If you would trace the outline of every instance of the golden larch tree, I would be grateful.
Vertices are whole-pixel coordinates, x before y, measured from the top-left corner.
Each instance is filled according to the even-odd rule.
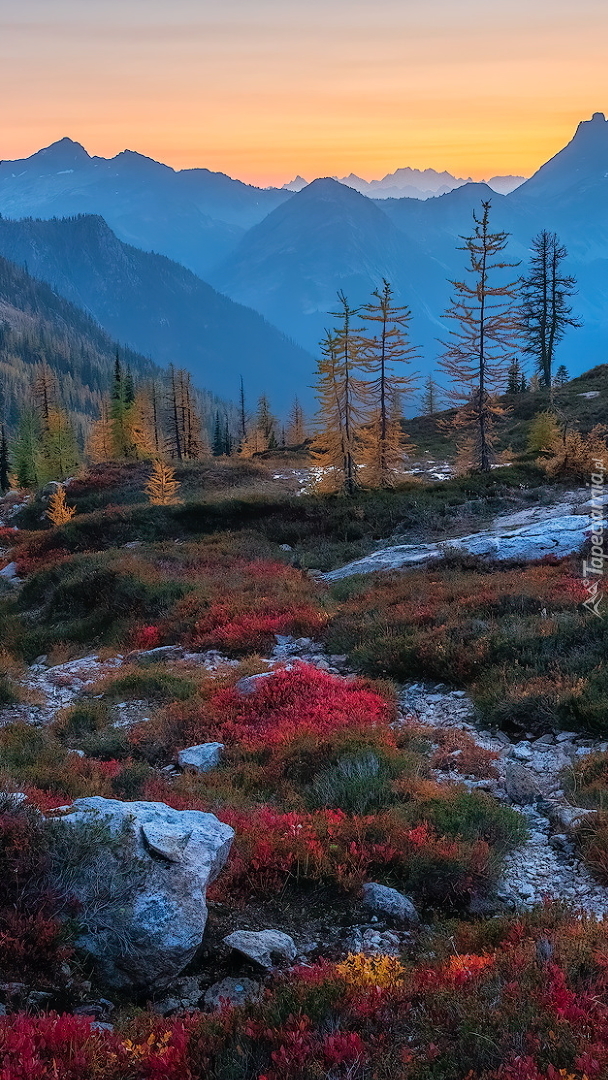
[[[76,508],[67,505],[65,489],[60,485],[50,497],[48,510],[46,512],[46,517],[51,521],[54,526],[60,526],[66,523],[72,519],[76,512]]]
[[[175,496],[181,485],[175,478],[175,473],[173,469],[160,459],[156,459],[153,465],[153,470],[144,489],[151,504],[161,506],[176,505],[181,501]]]
[[[362,340],[363,355],[362,370],[368,377],[360,383],[362,398],[368,410],[361,433],[361,448],[360,463],[364,468],[363,479],[366,486],[387,488],[392,486],[403,467],[405,455],[413,449],[403,430],[402,407],[403,397],[416,385],[416,376],[405,373],[404,368],[419,354],[409,340],[409,328],[411,313],[407,307],[394,305],[392,286],[384,279],[382,289],[373,291],[373,300],[362,308],[362,313],[373,325],[373,332]]]
[[[507,282],[507,270],[519,264],[505,261],[502,255],[508,243],[508,233],[492,232],[490,226],[490,201],[483,201],[481,217],[473,212],[474,228],[472,235],[462,238],[469,257],[468,273],[471,278],[461,281],[453,281],[454,295],[446,316],[452,324],[439,365],[452,381],[453,386],[447,393],[451,401],[458,406],[452,425],[464,437],[458,445],[458,460],[461,465],[487,472],[496,458],[494,450],[496,424],[506,411],[498,402],[498,395],[506,390],[509,367],[515,356],[519,324],[515,304],[518,293],[518,282]]]

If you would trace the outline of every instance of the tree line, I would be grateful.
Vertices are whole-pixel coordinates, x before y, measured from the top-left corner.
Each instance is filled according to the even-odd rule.
[[[576,291],[576,280],[562,270],[567,253],[556,234],[544,230],[533,239],[530,265],[524,276],[514,277],[518,263],[507,260],[508,233],[491,229],[489,200],[473,216],[473,231],[462,239],[466,258],[463,279],[451,281],[453,294],[445,316],[449,329],[437,364],[449,383],[444,392],[430,375],[424,384],[423,413],[433,415],[443,395],[454,409],[448,424],[456,432],[459,466],[486,472],[496,460],[496,426],[507,410],[501,396],[542,387],[551,389],[569,380],[564,364],[555,369],[557,348],[568,327],[580,326],[569,301]],[[418,380],[408,366],[418,355],[410,337],[411,313],[407,307],[396,305],[390,283],[386,280],[368,303],[355,310],[342,292],[338,293],[339,307],[332,314],[337,321],[321,342],[316,391],[319,403],[313,449],[322,488],[351,494],[359,487],[390,487],[403,474],[408,442],[404,432],[403,405]],[[536,371],[528,381],[519,354],[531,356]]]

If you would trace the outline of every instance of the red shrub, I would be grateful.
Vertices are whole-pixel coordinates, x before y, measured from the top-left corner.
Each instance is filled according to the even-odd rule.
[[[151,625],[147,626],[137,627],[132,631],[131,638],[131,644],[133,649],[140,650],[148,650],[156,648],[162,644],[162,633],[159,626]]]

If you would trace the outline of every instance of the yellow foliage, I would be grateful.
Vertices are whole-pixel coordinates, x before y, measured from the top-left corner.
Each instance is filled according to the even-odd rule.
[[[164,506],[177,504],[181,501],[175,497],[180,485],[175,476],[174,470],[158,458],[154,463],[153,471],[144,489],[149,498],[151,504]]]
[[[76,508],[67,505],[65,491],[64,487],[60,487],[50,496],[49,507],[46,513],[46,517],[51,521],[54,526],[60,526],[66,523],[72,519],[76,512]]]
[[[388,955],[368,956],[362,953],[348,955],[346,959],[336,965],[336,970],[345,980],[348,984],[354,987],[368,987],[391,988],[402,982],[406,970],[397,957]]]
[[[551,477],[574,477],[588,482],[593,474],[599,473],[603,475],[608,459],[608,447],[606,441],[607,427],[601,424],[596,426],[585,436],[575,430],[558,436],[549,447],[550,457],[540,462]]]

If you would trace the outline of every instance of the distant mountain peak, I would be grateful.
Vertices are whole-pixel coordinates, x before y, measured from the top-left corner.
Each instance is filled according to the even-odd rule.
[[[544,197],[561,197],[568,191],[576,192],[583,184],[586,189],[599,183],[603,188],[608,170],[608,122],[603,112],[595,112],[591,118],[580,122],[572,139],[566,146],[540,168],[520,189],[523,196]]]
[[[298,174],[293,180],[282,185],[282,190],[298,192],[308,185],[308,181]]]
[[[53,165],[58,164],[78,164],[90,160],[90,156],[84,147],[79,143],[73,140],[68,137],[64,137],[37,152],[33,157],[37,160],[44,159],[52,159]]]

